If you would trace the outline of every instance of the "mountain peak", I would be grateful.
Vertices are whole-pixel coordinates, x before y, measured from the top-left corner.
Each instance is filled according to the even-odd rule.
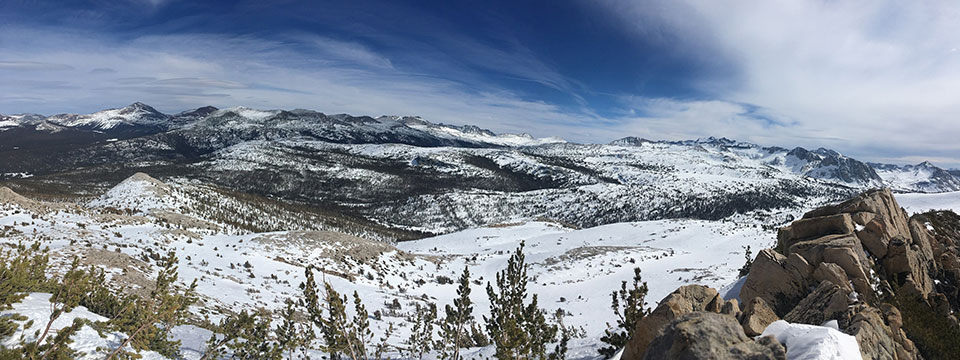
[[[141,109],[157,111],[152,107],[142,102],[137,101],[127,106],[126,108],[130,108]]]
[[[621,138],[613,141],[609,143],[609,145],[620,146],[641,146],[645,143],[652,143],[653,141],[644,138],[640,138],[633,136],[626,136],[628,137]]]
[[[115,109],[118,115],[127,115],[129,114],[136,115],[164,116],[163,114],[151,106],[141,102],[135,102],[125,107],[120,109]],[[104,113],[109,112],[114,109],[109,110],[105,110],[97,113]]]

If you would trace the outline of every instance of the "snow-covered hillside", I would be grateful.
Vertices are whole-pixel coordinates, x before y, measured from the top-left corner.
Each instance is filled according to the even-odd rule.
[[[390,226],[425,232],[440,233],[491,224],[547,218],[583,227],[619,222],[671,218],[719,219],[736,213],[800,206],[807,203],[818,204],[843,198],[855,192],[854,188],[808,177],[770,164],[775,157],[758,148],[734,149],[720,145],[702,144],[695,146],[667,143],[651,143],[640,147],[600,145],[554,144],[516,149],[446,147],[426,147],[396,144],[339,144],[301,139],[274,141],[249,141],[220,150],[195,166],[210,170],[206,176],[212,180],[231,179],[225,187],[295,189],[298,197],[324,199]],[[233,178],[255,174],[271,173],[273,184],[246,183]],[[278,190],[275,194],[284,198],[286,190]]]
[[[201,300],[192,310],[193,322],[174,331],[183,344],[185,357],[198,359],[211,332],[200,328],[203,317],[215,321],[227,313],[245,309],[278,310],[288,300],[300,298],[306,265],[314,266],[340,293],[358,293],[370,312],[380,314],[370,320],[378,337],[392,324],[397,330],[389,340],[393,356],[403,356],[404,342],[412,329],[409,317],[418,304],[433,303],[442,306],[454,301],[456,286],[453,282],[467,266],[472,272],[475,315],[480,318],[489,311],[484,288],[503,269],[511,252],[524,242],[531,280],[529,291],[538,295],[542,307],[551,312],[559,308],[568,314],[565,322],[584,333],[571,341],[570,359],[595,359],[603,332],[615,319],[610,307],[610,293],[630,278],[636,266],[649,286],[648,302],[651,306],[682,284],[703,284],[736,294],[737,270],[743,265],[747,246],[755,252],[775,245],[776,229],[809,208],[804,206],[734,214],[714,220],[678,219],[624,222],[579,228],[552,221],[521,221],[497,224],[396,244],[381,242],[331,229],[310,228],[265,210],[254,212],[257,206],[232,200],[203,185],[187,181],[162,182],[139,173],[92,200],[77,204],[36,201],[0,188],[0,243],[9,244],[38,240],[52,249],[53,271],[62,271],[72,256],[80,256],[82,263],[105,268],[110,286],[141,292],[158,270],[154,255],[175,249],[179,257],[179,270],[183,284],[196,279]],[[735,183],[734,178],[751,175],[741,167],[726,168],[695,161],[713,156],[723,160],[723,151],[708,145],[671,165],[702,174],[685,178],[686,184]],[[909,211],[960,206],[960,196],[949,194],[902,194],[897,197]],[[368,155],[442,158],[449,149],[370,145],[361,149]],[[86,328],[72,346],[94,358],[126,335],[91,336]],[[20,324],[45,317],[40,308],[47,295],[37,292],[7,312],[28,315]],[[237,221],[248,213],[283,230],[262,231]],[[608,156],[630,163],[630,148],[620,147],[620,153],[591,155],[584,164]],[[658,149],[672,155],[677,144],[644,144],[648,156]],[[508,152],[494,157],[514,166],[527,166],[523,158],[512,158]],[[468,349],[468,359],[491,356],[491,347]],[[99,316],[80,309],[72,311],[67,319],[82,317],[97,322]],[[758,156],[754,171],[771,171]],[[642,171],[622,181],[643,181]]]
[[[929,194],[921,193],[913,193],[897,194],[898,201],[901,205],[908,213],[913,214],[926,212],[932,210],[951,210],[960,214],[960,192],[947,192],[945,193],[933,193]]]
[[[457,286],[450,283],[468,265],[477,281],[473,292],[478,317],[489,309],[483,287],[502,269],[511,252],[524,241],[532,280],[530,291],[539,295],[542,306],[551,311],[560,308],[570,313],[566,323],[585,330],[585,337],[573,340],[571,358],[594,358],[601,333],[614,318],[609,308],[610,292],[632,277],[633,267],[639,267],[651,290],[647,300],[652,303],[682,284],[697,283],[720,287],[735,282],[737,269],[743,265],[745,245],[757,250],[772,245],[775,232],[768,225],[774,219],[787,219],[791,214],[759,214],[730,218],[723,221],[669,220],[621,223],[576,230],[553,222],[529,222],[474,229],[393,245],[330,231],[295,230],[261,233],[238,230],[197,213],[175,221],[166,213],[151,210],[178,205],[153,203],[159,189],[175,193],[184,185],[164,184],[141,174],[125,181],[90,204],[82,206],[37,202],[4,189],[0,198],[0,226],[5,228],[0,241],[8,244],[39,239],[53,250],[60,269],[71,255],[80,255],[85,263],[105,267],[115,287],[138,287],[157,268],[147,255],[175,249],[180,257],[180,274],[185,283],[197,278],[202,302],[192,312],[214,316],[223,312],[260,308],[278,310],[286,300],[298,298],[306,264],[320,268],[328,280],[342,293],[358,292],[371,313],[379,309],[385,316],[371,322],[379,335],[392,322],[399,330],[389,343],[400,347],[410,330],[405,316],[418,304],[431,302],[442,305],[451,303]],[[204,333],[192,327],[179,330],[194,355]],[[84,337],[74,345],[79,349],[93,349],[104,340]],[[13,310],[30,312],[42,293],[29,298]],[[489,355],[490,349],[470,349],[469,356]],[[402,310],[388,310],[385,306],[398,299]]]

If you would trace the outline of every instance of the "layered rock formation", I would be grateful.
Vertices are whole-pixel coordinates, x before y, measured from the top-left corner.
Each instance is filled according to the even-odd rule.
[[[705,340],[706,344],[688,344],[701,341],[684,336],[692,334],[689,323],[716,324],[717,328],[697,331],[727,334],[732,332],[726,325],[732,321],[739,323],[743,336],[758,336],[771,323],[780,319],[793,323],[817,325],[835,321],[838,329],[856,338],[863,359],[921,359],[919,351],[902,327],[903,319],[900,310],[887,302],[896,297],[903,296],[922,302],[947,317],[957,308],[960,285],[960,267],[955,239],[936,231],[928,219],[909,217],[899,206],[889,190],[872,190],[843,203],[816,209],[779,231],[777,248],[760,251],[739,293],[739,302],[745,305],[741,312],[732,301],[724,301],[713,289],[694,286],[682,287],[662,301],[650,316],[640,321],[633,337],[625,349],[622,359],[676,358],[676,347],[684,349],[683,358],[780,358],[769,339],[759,338],[746,345],[739,342],[739,333],[725,341]],[[707,349],[691,356],[691,349]],[[731,356],[734,343],[739,352]],[[719,316],[728,319],[705,321]],[[712,315],[688,315],[709,312]]]

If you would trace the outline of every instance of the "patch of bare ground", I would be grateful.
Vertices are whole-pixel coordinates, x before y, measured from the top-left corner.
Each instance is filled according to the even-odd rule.
[[[166,210],[160,210],[156,209],[151,212],[151,215],[175,227],[216,231],[220,231],[222,230],[221,226],[208,221]]]
[[[619,252],[640,249],[650,249],[649,247],[635,246],[583,246],[581,247],[573,248],[558,256],[548,258],[543,261],[543,265],[550,266],[582,260],[586,260],[598,256],[607,254],[613,252]]]
[[[340,262],[349,259],[357,263],[372,265],[385,253],[395,251],[402,260],[412,260],[416,258],[428,258],[423,256],[411,254],[400,251],[391,244],[366,239],[352,235],[330,231],[295,231],[281,234],[269,234],[256,237],[251,241],[258,242],[268,247],[279,248],[295,248],[305,253],[319,252],[321,257]],[[286,259],[286,262],[292,262],[294,259]]]
[[[155,285],[154,280],[149,276],[153,271],[150,265],[147,263],[123,253],[95,248],[84,248],[81,251],[81,264],[88,266],[93,266],[107,270],[111,277],[111,283],[122,291],[129,294],[143,297],[148,295]]]

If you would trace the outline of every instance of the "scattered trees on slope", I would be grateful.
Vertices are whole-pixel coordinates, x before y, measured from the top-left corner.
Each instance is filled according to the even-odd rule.
[[[180,293],[175,286],[177,279],[176,256],[172,253],[161,261],[161,269],[154,289],[148,299],[118,294],[106,287],[106,276],[102,270],[81,268],[78,259],[74,259],[68,270],[61,275],[51,278],[46,275],[49,264],[48,249],[41,250],[38,243],[29,247],[21,245],[10,251],[0,251],[0,308],[9,309],[31,292],[50,292],[51,314],[32,340],[21,336],[19,343],[11,348],[0,347],[0,358],[51,359],[73,359],[76,354],[69,347],[73,336],[84,326],[88,325],[100,332],[116,330],[130,335],[115,349],[103,349],[109,351],[107,359],[122,358],[127,359],[139,356],[123,349],[130,345],[135,351],[152,350],[166,356],[177,356],[179,352],[179,341],[169,341],[169,332],[175,326],[181,324],[187,313],[187,307],[195,301],[194,293],[195,283]],[[65,328],[53,329],[55,321],[80,305],[110,319],[103,322],[95,322],[78,318]],[[24,321],[25,317],[15,315],[0,319],[0,337],[10,337],[21,326],[14,321]],[[22,326],[30,329],[34,323],[28,322]]]
[[[583,337],[582,331],[563,325],[564,310],[559,309],[550,316],[539,306],[537,296],[527,293],[528,277],[522,242],[493,283],[487,283],[487,294],[491,299],[490,317],[483,317],[485,326],[480,326],[473,315],[474,302],[471,298],[471,273],[466,267],[458,280],[457,297],[443,308],[443,316],[439,316],[436,304],[418,305],[412,317],[412,332],[403,349],[387,345],[394,328],[391,323],[384,337],[375,340],[367,311],[358,292],[349,297],[336,291],[329,282],[317,283],[314,268],[308,267],[305,272],[306,280],[301,286],[303,297],[299,302],[288,301],[285,308],[273,313],[263,310],[228,315],[217,324],[208,325],[215,334],[207,341],[203,359],[262,359],[275,360],[305,358],[309,350],[319,350],[327,354],[329,359],[380,359],[393,350],[400,350],[415,359],[435,350],[441,359],[463,360],[462,349],[493,344],[496,359],[565,359],[567,341],[574,337]],[[81,268],[77,260],[62,276],[51,278],[46,277],[49,260],[48,252],[35,245],[0,252],[0,309],[8,309],[31,292],[50,292],[53,311],[48,323],[32,342],[23,341],[14,349],[0,347],[0,358],[69,359],[75,356],[69,346],[72,336],[84,326],[90,326],[101,333],[114,332],[128,334],[116,348],[102,350],[108,359],[136,359],[141,351],[150,350],[169,357],[179,357],[180,342],[170,340],[171,329],[185,322],[189,307],[196,302],[196,281],[184,288],[178,288],[177,256],[172,252],[156,259],[160,268],[154,288],[147,297],[121,294],[106,287],[107,279],[103,270]],[[69,326],[52,330],[53,320],[80,305],[109,319],[103,323],[79,319]],[[0,317],[0,337],[8,337],[16,332],[23,316]],[[634,304],[637,295],[624,295],[625,303]],[[548,353],[549,344],[555,344],[553,351]],[[323,345],[313,346],[318,340]]]

